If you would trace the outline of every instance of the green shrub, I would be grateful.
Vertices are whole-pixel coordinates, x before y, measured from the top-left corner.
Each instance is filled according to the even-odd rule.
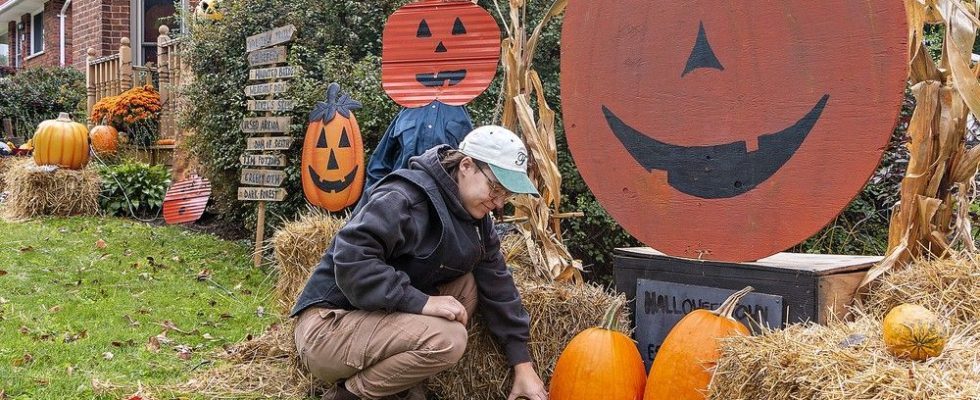
[[[170,171],[162,165],[150,166],[146,164],[133,161],[124,161],[120,164],[101,167],[99,171],[102,178],[102,195],[100,199],[100,206],[108,215],[130,216],[135,218],[156,216],[161,209],[164,197],[171,183]]]
[[[84,74],[72,68],[40,67],[25,69],[0,82],[0,118],[12,118],[17,136],[28,137],[32,135],[37,125],[44,120],[57,118],[59,112],[70,112],[75,121],[84,123],[86,119],[85,112],[86,91]]]

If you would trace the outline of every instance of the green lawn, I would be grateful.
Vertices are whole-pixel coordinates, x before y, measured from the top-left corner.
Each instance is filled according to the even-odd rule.
[[[151,226],[123,218],[49,218],[16,224],[0,222],[0,398],[15,399],[123,398],[127,393],[100,394],[93,390],[93,380],[134,389],[138,384],[151,385],[183,382],[196,371],[212,367],[212,351],[260,333],[278,319],[269,298],[273,283],[265,271],[252,268],[249,249],[240,243],[230,242],[175,227]]]

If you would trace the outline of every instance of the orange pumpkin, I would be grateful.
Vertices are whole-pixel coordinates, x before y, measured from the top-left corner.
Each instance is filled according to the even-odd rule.
[[[896,357],[918,361],[922,361],[939,355],[945,346],[948,335],[946,328],[935,314],[923,307],[912,304],[902,304],[890,310],[882,322],[883,334],[883,340],[889,353]]]
[[[340,86],[336,83],[331,83],[328,88],[326,102],[318,102],[311,114],[303,146],[301,168],[303,189],[306,199],[312,204],[331,211],[339,211],[357,202],[362,193],[365,173],[363,145],[358,125],[351,110],[360,108],[362,104],[340,93]]]
[[[33,138],[35,148],[33,155],[34,160],[37,165],[54,165],[68,169],[80,169],[86,166],[89,161],[89,145],[88,130],[84,125],[72,121],[68,113],[60,113],[58,118],[53,120],[46,120],[40,123]]]
[[[387,94],[398,104],[410,108],[425,106],[435,100],[450,105],[464,105],[475,98],[488,88],[495,75],[500,54],[500,30],[494,18],[484,9],[468,0],[422,0],[405,5],[390,16],[383,31],[382,50],[382,85]]]
[[[713,369],[719,357],[719,340],[726,337],[749,334],[749,330],[731,316],[740,300],[754,288],[747,287],[729,296],[717,310],[695,310],[688,314],[677,323],[667,335],[652,364],[643,400],[681,400],[704,399]]]
[[[118,146],[118,131],[111,126],[105,125],[99,125],[94,127],[93,127],[89,133],[92,149],[98,155],[102,156],[115,154]]]
[[[551,400],[586,400],[595,399],[618,400],[639,400],[643,398],[646,375],[645,367],[638,349],[630,337],[620,332],[617,323],[623,305],[617,302],[607,309],[602,327],[586,329],[575,336],[562,352],[558,360],[550,383],[549,394]]]

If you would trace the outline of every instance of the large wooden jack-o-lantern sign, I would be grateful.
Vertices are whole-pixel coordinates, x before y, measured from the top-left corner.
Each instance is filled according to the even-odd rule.
[[[464,105],[479,95],[489,86],[495,74],[500,54],[500,32],[496,22],[488,12],[470,1],[424,0],[405,5],[390,16],[383,31],[382,58],[382,83],[384,89],[392,99],[402,106],[410,108],[424,106],[436,100],[448,105]]]
[[[627,231],[653,248],[675,256],[732,261],[755,260],[786,249],[809,237],[834,218],[861,189],[878,164],[898,117],[906,76],[907,30],[902,2],[882,2],[773,0],[736,2],[722,8],[711,2],[676,2],[653,7],[643,0],[570,1],[563,26],[561,76],[564,121],[570,148],[583,177],[603,206]]]
[[[361,104],[340,93],[340,86],[336,83],[331,83],[328,88],[325,102],[318,102],[311,114],[308,128],[305,135],[301,166],[302,185],[306,199],[312,204],[331,211],[339,211],[357,202],[362,193],[364,181],[364,151],[359,128],[352,110],[361,108]]]

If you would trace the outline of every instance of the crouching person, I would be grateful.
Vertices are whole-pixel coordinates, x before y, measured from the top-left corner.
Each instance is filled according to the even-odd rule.
[[[297,316],[295,340],[301,362],[319,380],[338,383],[326,392],[323,399],[424,399],[424,380],[450,367],[461,358],[467,343],[467,324],[478,308],[513,368],[514,384],[508,399],[546,400],[545,386],[533,368],[528,348],[529,319],[503,258],[489,212],[502,206],[510,196],[522,194],[538,195],[526,172],[528,157],[525,146],[515,134],[498,126],[486,126],[475,129],[461,142],[459,151],[440,145],[411,160],[409,168],[395,171],[370,188],[344,227],[337,234],[298,299],[291,316]]]

